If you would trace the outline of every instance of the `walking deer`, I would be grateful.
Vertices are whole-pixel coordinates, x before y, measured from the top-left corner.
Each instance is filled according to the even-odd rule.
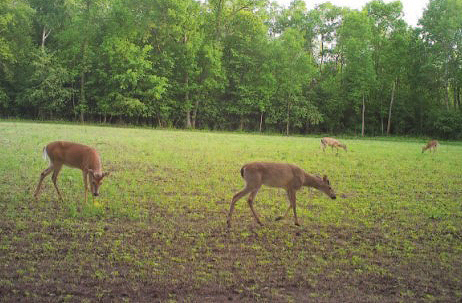
[[[40,179],[34,195],[36,201],[38,199],[43,179],[53,171],[52,181],[60,199],[63,200],[63,199],[57,185],[57,181],[58,175],[63,165],[73,168],[77,168],[82,170],[85,190],[85,204],[87,201],[88,181],[90,184],[90,189],[94,197],[99,196],[99,188],[102,183],[102,179],[108,175],[108,172],[102,172],[101,160],[99,155],[94,148],[81,144],[63,141],[56,141],[49,144],[43,148],[43,155],[45,159],[48,157],[50,166],[41,173]]]
[[[228,229],[231,227],[231,222],[232,214],[234,210],[236,202],[244,196],[250,193],[248,200],[248,204],[253,215],[258,224],[262,224],[253,206],[253,203],[258,191],[262,185],[285,189],[290,203],[289,207],[283,216],[276,219],[277,220],[285,218],[290,210],[293,209],[294,219],[295,225],[299,226],[296,211],[296,191],[303,186],[315,188],[323,192],[331,198],[336,200],[336,195],[331,187],[327,176],[321,177],[309,174],[295,165],[282,163],[256,162],[252,162],[244,165],[241,169],[241,176],[245,179],[246,185],[244,189],[234,195],[231,202],[227,220]]]
[[[435,152],[439,143],[437,140],[431,140],[423,147],[422,148],[422,153],[423,153],[428,149],[429,149],[431,153],[432,151]]]
[[[321,139],[321,145],[324,152],[326,148],[326,146],[331,146],[332,150],[333,150],[334,146],[337,150],[337,154],[338,152],[339,147],[344,149],[346,153],[347,149],[346,145],[341,143],[337,140],[333,138],[327,137],[325,137]]]

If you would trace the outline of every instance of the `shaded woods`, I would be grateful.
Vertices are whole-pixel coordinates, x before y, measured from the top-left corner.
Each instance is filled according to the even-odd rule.
[[[0,116],[33,119],[51,119],[206,129],[262,131],[289,133],[329,132],[371,135],[408,134],[460,139],[462,132],[462,117],[460,103],[462,78],[461,57],[462,0],[430,0],[416,29],[404,23],[402,2],[371,1],[360,10],[342,8],[326,3],[308,11],[303,1],[293,1],[287,9],[265,0],[210,0],[206,1],[140,0],[0,0]]]

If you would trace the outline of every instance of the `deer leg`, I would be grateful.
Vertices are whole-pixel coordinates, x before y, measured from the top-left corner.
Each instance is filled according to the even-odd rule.
[[[252,190],[247,187],[241,191],[237,193],[234,195],[230,204],[230,208],[227,219],[227,225],[229,229],[231,226],[231,222],[232,214],[234,210],[236,202],[251,191]]]
[[[289,212],[292,207],[292,204],[290,202],[290,197],[289,192],[290,191],[286,190],[287,196],[289,200],[289,206],[287,210],[285,212],[283,216],[280,216],[275,219],[277,221],[281,220],[286,218]]]
[[[62,165],[58,165],[54,167],[52,178],[53,183],[56,190],[61,201],[63,201],[63,199],[59,189],[57,185],[57,178],[60,171],[62,167]]]
[[[288,216],[287,215],[292,207],[292,206],[289,202],[289,206],[288,208],[285,212],[283,216],[280,216],[275,219],[277,221],[284,219]]]
[[[39,196],[42,183],[44,178],[48,175],[53,171],[53,165],[51,165],[41,173],[40,179],[35,192],[34,195],[36,201],[37,201]]]
[[[84,191],[84,198],[85,204],[87,204],[87,200],[88,184],[88,172],[85,170],[81,171],[83,172]]]
[[[262,226],[263,225],[259,219],[258,215],[255,210],[253,206],[253,204],[255,197],[258,192],[258,189],[252,191],[249,196],[248,200],[248,204],[250,208],[252,213],[258,224]]]
[[[293,210],[294,216],[294,222],[296,226],[300,226],[300,224],[299,224],[296,212],[296,192],[293,190],[289,190],[288,193],[289,198],[290,202],[290,206]]]

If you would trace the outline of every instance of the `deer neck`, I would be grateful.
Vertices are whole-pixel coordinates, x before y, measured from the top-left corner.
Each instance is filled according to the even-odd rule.
[[[100,174],[102,174],[102,169],[100,157],[96,151],[92,151],[89,155],[87,162],[87,169],[91,169],[95,175]]]
[[[303,185],[307,187],[312,187],[318,189],[320,188],[321,179],[315,176],[311,175],[307,173],[305,173],[304,179],[304,183]]]

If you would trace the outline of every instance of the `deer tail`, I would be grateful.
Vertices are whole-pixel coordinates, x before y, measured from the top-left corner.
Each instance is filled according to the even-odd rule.
[[[42,155],[44,160],[48,160],[50,163],[50,159],[47,152],[46,145],[43,149],[43,155]]]
[[[245,166],[243,166],[240,171],[241,173],[242,178],[244,178],[244,174]]]

